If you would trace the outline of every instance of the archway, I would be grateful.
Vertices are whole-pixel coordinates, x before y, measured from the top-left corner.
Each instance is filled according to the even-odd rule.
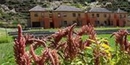
[[[41,26],[40,22],[32,22],[32,27],[41,27]]]
[[[50,27],[53,28],[54,28],[54,22],[50,22]]]

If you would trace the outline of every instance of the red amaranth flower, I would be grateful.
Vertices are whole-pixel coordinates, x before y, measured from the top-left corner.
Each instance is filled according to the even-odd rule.
[[[82,36],[84,34],[85,35],[89,35],[89,39],[96,40],[96,33],[93,26],[89,24],[90,25],[84,25],[78,33],[77,31],[77,35]],[[85,46],[89,46],[91,43],[87,38],[85,42],[83,42]]]
[[[118,32],[114,32],[111,37],[114,35],[115,37],[115,42],[120,45],[120,49],[124,51],[130,52],[129,49],[130,45],[127,39],[127,35],[129,34],[127,30],[123,29],[119,30]]]
[[[30,61],[29,56],[27,52],[25,52],[25,43],[26,41],[22,34],[22,29],[20,25],[18,25],[18,37],[15,41],[14,48],[14,53],[16,61],[17,64],[20,65],[30,65]]]
[[[33,46],[34,47],[36,46],[31,45],[30,50],[30,54],[31,54],[35,64],[39,65],[43,65],[47,62],[50,61],[51,63],[51,65],[59,65],[59,58],[56,50],[52,50],[48,48],[45,48],[42,54],[42,55],[39,56],[35,54]]]

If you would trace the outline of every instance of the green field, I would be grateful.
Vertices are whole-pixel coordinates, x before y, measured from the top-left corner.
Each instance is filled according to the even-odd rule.
[[[0,38],[0,65],[16,65],[13,51],[13,44],[14,44],[10,36],[7,35],[5,31],[7,30],[3,29],[0,28],[0,35],[1,33]],[[109,42],[111,47],[112,47],[113,50],[115,50],[115,45],[114,38],[110,38],[111,34],[101,34],[96,37],[100,38],[104,38],[108,39]],[[88,36],[83,36],[83,39],[86,39],[87,37]],[[13,31],[9,29],[8,29],[7,31]],[[8,39],[8,42],[3,42],[6,41],[7,41]],[[49,29],[48,28],[48,30],[49,30]],[[129,38],[130,40],[130,37]],[[5,39],[4,40],[4,38],[5,38]],[[5,41],[2,41],[3,40]]]
[[[115,30],[120,29],[130,29],[130,27],[96,27],[95,30],[114,30],[117,29]],[[58,28],[53,28],[49,29],[39,28],[32,28],[29,30],[27,31],[56,31],[60,29]],[[75,30],[79,30],[80,28],[81,27],[76,27]],[[62,29],[62,28],[61,27],[61,29]]]
[[[0,46],[0,64],[7,65],[14,65],[15,63],[14,59],[15,61],[13,54],[13,42],[9,43],[1,43]],[[108,34],[101,34],[103,35],[98,35],[98,37],[105,38],[107,38],[109,41],[112,48],[115,49],[115,44],[113,38],[108,38],[111,36]],[[82,37],[85,38],[87,37]]]
[[[3,65],[1,64],[6,65],[15,65],[10,63],[14,63],[13,50],[13,41],[12,37],[7,34],[8,31],[12,31],[13,30],[9,29],[0,28],[0,65]]]

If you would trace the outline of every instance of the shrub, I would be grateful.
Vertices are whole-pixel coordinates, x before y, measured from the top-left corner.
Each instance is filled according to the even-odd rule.
[[[12,37],[7,35],[8,36],[4,35],[0,35],[0,43],[8,43],[13,42],[13,41]]]

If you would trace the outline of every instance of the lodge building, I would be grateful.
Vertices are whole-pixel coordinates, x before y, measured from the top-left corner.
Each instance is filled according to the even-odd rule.
[[[91,24],[95,26],[125,26],[127,23],[127,12],[124,11],[119,9],[118,10],[113,12],[108,10],[105,8],[92,8],[88,11],[84,11],[79,8],[77,8],[73,6],[64,5],[60,5],[60,6],[54,9],[50,8],[44,8],[38,5],[33,8],[29,10],[30,14],[30,21],[29,25],[32,27],[37,27],[52,28],[56,28],[65,27],[70,25],[74,23],[77,23],[77,26],[83,26],[81,25]]]

